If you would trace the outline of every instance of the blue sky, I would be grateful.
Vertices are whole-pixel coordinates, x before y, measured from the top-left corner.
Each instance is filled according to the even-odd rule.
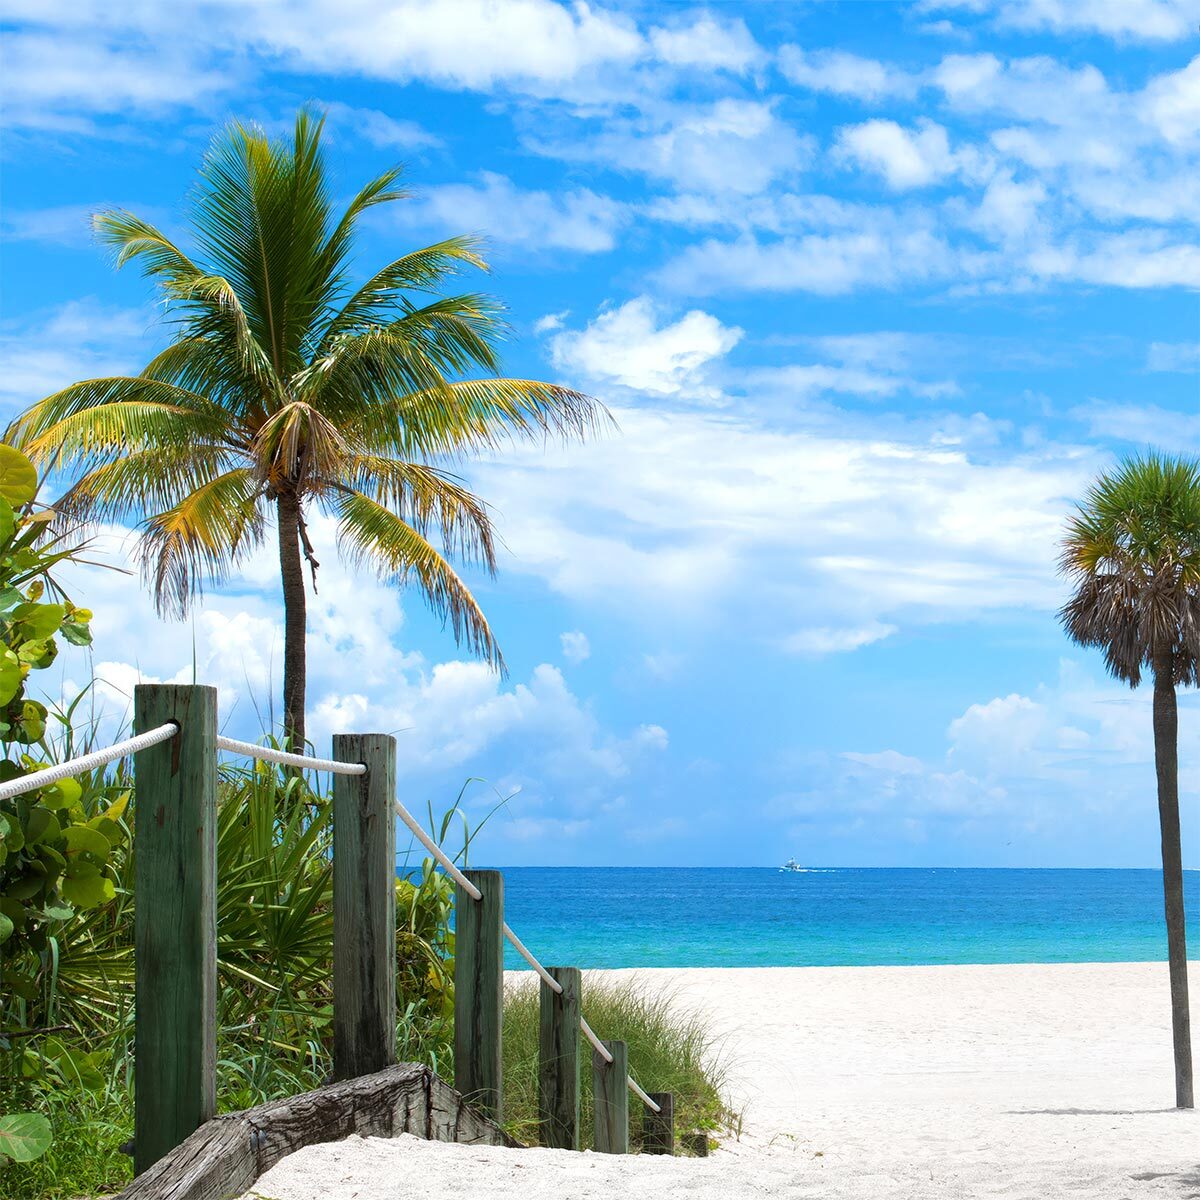
[[[1056,625],[1055,538],[1072,500],[1113,457],[1150,445],[1199,451],[1200,3],[1148,0],[925,0],[915,3],[560,5],[547,0],[197,2],[4,0],[1,400],[5,416],[75,378],[136,370],[164,337],[145,284],[113,270],[89,238],[89,212],[125,206],[184,237],[185,196],[212,131],[235,115],[283,133],[301,102],[327,110],[330,161],[344,193],[399,159],[417,195],[371,223],[361,247],[364,268],[453,231],[488,234],[494,271],[485,284],[510,306],[509,371],[582,386],[611,406],[621,432],[586,447],[519,449],[469,467],[469,479],[494,506],[506,547],[499,579],[475,581],[512,668],[507,681],[464,659],[416,599],[339,569],[326,525],[320,596],[312,603],[311,730],[320,747],[335,729],[399,730],[401,791],[416,806],[449,804],[466,779],[472,812],[517,791],[481,837],[477,857],[503,863],[761,864],[792,856],[815,865],[1153,865],[1158,856],[1148,698],[1107,682],[1098,657],[1069,646]],[[215,682],[231,733],[256,734],[278,683],[280,606],[269,552],[181,624],[160,624],[131,576],[89,570],[71,584],[96,613],[98,697],[118,714],[137,675]],[[1200,712],[1190,695],[1181,706],[1186,862],[1200,866]],[[128,536],[107,530],[104,551],[119,562]],[[78,657],[64,666],[68,691],[88,676]]]

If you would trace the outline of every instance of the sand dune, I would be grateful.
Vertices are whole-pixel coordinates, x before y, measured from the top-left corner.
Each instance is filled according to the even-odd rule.
[[[484,1200],[619,1197],[623,1200],[773,1196],[865,1200],[1004,1197],[1010,1200],[1200,1198],[1200,1119],[1174,1109],[1165,964],[1074,964],[882,968],[686,969],[596,973],[634,977],[708,1013],[724,1037],[732,1068],[733,1100],[744,1112],[743,1136],[704,1161],[442,1146],[413,1139],[369,1139],[309,1148],[281,1162],[258,1182],[257,1194],[282,1200],[398,1200],[447,1196]],[[1200,964],[1193,965],[1193,989],[1200,999]]]

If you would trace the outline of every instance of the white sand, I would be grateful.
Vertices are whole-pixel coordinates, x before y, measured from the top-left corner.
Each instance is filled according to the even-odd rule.
[[[742,1138],[703,1160],[434,1145],[412,1138],[358,1140],[307,1148],[280,1163],[257,1183],[256,1194],[285,1200],[549,1200],[778,1197],[821,1197],[830,1200],[922,1200],[926,1197],[1119,1200],[1200,1198],[1200,1118],[1173,1110],[1173,1081],[1165,964],[884,968],[704,969],[608,972],[672,990],[681,1002],[704,1009],[727,1040],[735,1102],[745,1110]],[[1200,999],[1200,964],[1193,964],[1192,991]]]

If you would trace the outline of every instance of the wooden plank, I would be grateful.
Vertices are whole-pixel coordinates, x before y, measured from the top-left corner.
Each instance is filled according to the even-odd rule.
[[[406,1132],[425,1139],[492,1145],[519,1145],[491,1121],[465,1104],[452,1088],[423,1065],[401,1063],[369,1076],[357,1078],[211,1120],[131,1183],[116,1200],[226,1200],[250,1190],[259,1176],[287,1155],[307,1145],[344,1139],[351,1135],[391,1137]]]
[[[540,987],[539,1058],[538,1099],[542,1144],[547,1147],[578,1150],[580,1113],[579,1062],[581,999],[581,971],[573,967],[549,967],[548,972],[563,988],[558,994],[543,980]]]
[[[341,1080],[376,1072],[394,1063],[396,1039],[396,979],[395,818],[394,814],[396,739],[381,734],[345,734],[333,736],[333,757],[340,762],[364,762],[369,769],[366,775],[333,775],[334,856],[333,861],[333,933],[334,1079]]]
[[[613,1056],[613,1063],[606,1062],[599,1052],[593,1049],[593,1094],[594,1128],[593,1148],[596,1152],[623,1154],[629,1153],[628,1051],[625,1041],[616,1040],[601,1042]]]
[[[646,1154],[673,1155],[675,1148],[674,1113],[674,1095],[670,1093],[647,1093],[654,1102],[659,1105],[660,1110],[657,1114],[649,1107],[644,1105],[642,1141],[642,1152]]]
[[[455,921],[455,1086],[465,1099],[494,1120],[502,1121],[503,1105],[501,1047],[503,1006],[503,875],[497,870],[468,870],[464,874],[482,892],[482,899],[475,900],[456,884]]]
[[[135,822],[135,1171],[143,1172],[211,1117],[215,1110],[216,1012],[216,760],[217,692],[211,687],[147,684],[135,686],[134,729],[138,734],[175,720],[181,729],[173,739],[137,752],[134,764],[136,787]]]
[[[700,1157],[707,1157],[709,1153],[709,1138],[707,1133],[703,1131],[694,1131],[683,1134],[681,1139],[684,1149],[693,1156]]]

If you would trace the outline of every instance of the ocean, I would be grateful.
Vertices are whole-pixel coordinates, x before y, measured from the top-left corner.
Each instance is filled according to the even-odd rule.
[[[963,869],[831,869],[784,875],[774,868],[515,868],[504,868],[507,921],[544,964],[600,968],[692,966],[709,967],[1090,962],[1166,960],[1160,873],[1151,870]],[[1186,873],[1191,957],[1200,952],[1200,871]],[[527,966],[509,947],[507,966],[517,970]]]

